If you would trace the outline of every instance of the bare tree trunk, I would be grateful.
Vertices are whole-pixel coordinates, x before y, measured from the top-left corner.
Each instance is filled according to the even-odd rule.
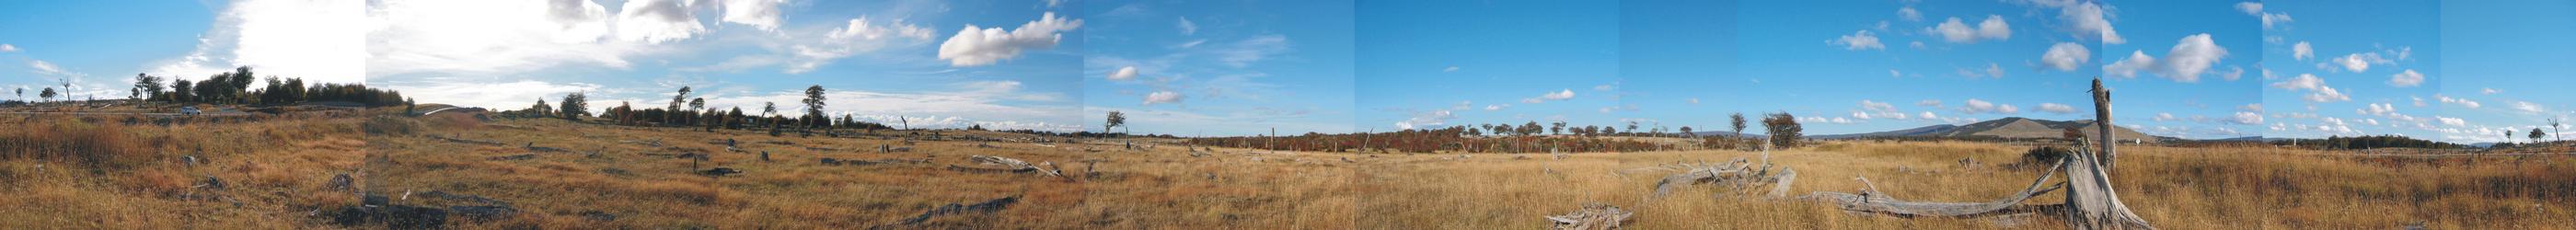
[[[2114,128],[2111,124],[2110,92],[2102,86],[2101,80],[2097,78],[2092,83],[2092,99],[2096,106],[2096,115],[2095,124],[2098,130],[2097,140],[2100,151],[2103,155],[2097,162],[2104,171],[2110,171],[2113,167],[2117,154],[2115,148],[2118,140],[2115,136]]]
[[[2097,78],[2092,91],[2097,113],[2095,125],[2099,136],[2074,143],[2078,150],[2050,168],[2049,172],[2021,192],[1994,201],[1981,203],[1954,203],[1907,201],[1890,198],[1872,186],[1859,193],[1817,192],[1800,199],[1825,201],[1839,206],[1846,211],[1871,214],[1882,214],[1908,218],[1921,217],[1977,217],[2008,216],[2031,212],[2055,212],[2077,229],[2154,229],[2149,224],[2129,209],[2118,199],[2108,174],[2115,151],[2116,138],[2109,117],[2109,92],[2101,86]],[[2017,205],[2033,196],[2061,188],[2068,190],[2065,204],[2031,206]],[[2047,182],[2059,169],[2069,177],[2062,186],[2048,186]],[[2083,149],[2086,144],[2097,144],[2085,141],[2097,141],[2099,149]],[[1867,179],[1861,179],[1864,185],[1868,185]]]
[[[2096,140],[2100,147],[2098,151],[2078,151],[2070,156],[2072,161],[2078,163],[2067,166],[2071,190],[2067,193],[2068,219],[2077,229],[2153,229],[2149,224],[2135,214],[2118,199],[2108,174],[2116,152],[2110,116],[2109,92],[2097,78],[2093,83],[2092,95],[2096,106],[2096,124],[2102,140]]]

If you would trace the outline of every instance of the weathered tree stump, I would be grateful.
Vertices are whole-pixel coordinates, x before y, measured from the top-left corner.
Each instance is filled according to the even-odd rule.
[[[2109,91],[2096,79],[2090,92],[2095,103],[2096,119],[2094,124],[2099,132],[2094,141],[2078,140],[2076,151],[2055,162],[2048,172],[2023,191],[1994,201],[1979,203],[1951,203],[1903,201],[1890,198],[1873,188],[1867,189],[1858,194],[1829,192],[1818,192],[1806,198],[1839,204],[1845,210],[1857,213],[1880,214],[1909,218],[1918,217],[1960,217],[2025,216],[2029,213],[2056,213],[2076,229],[2154,229],[2149,224],[2130,210],[2118,198],[2108,173],[2117,155],[2115,146],[2116,138],[2110,118]],[[2060,188],[2068,188],[2066,203],[2050,205],[2017,205],[2028,198]],[[2050,178],[2061,171],[2069,176],[2065,182],[2054,184],[2047,183]],[[2095,149],[2087,149],[2082,146],[2098,144]]]

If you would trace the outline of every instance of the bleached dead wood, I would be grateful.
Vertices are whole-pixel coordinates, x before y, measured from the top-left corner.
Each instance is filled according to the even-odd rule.
[[[1992,201],[1973,203],[1928,202],[1898,200],[1878,190],[1865,179],[1861,179],[1866,186],[1860,193],[1816,192],[1801,198],[1821,201],[1834,204],[1845,210],[1860,213],[1910,218],[1923,217],[1978,217],[2020,213],[2039,210],[2035,207],[2024,207],[2016,210],[2017,205],[2037,195],[2055,190],[2061,187],[2047,183],[2057,172],[2051,171],[2031,183],[2025,190]],[[2054,169],[2066,165],[2062,162],[2050,169]]]
[[[1774,197],[1786,197],[1788,185],[1795,180],[1795,171],[1785,167],[1764,163],[1757,167],[1740,158],[1724,164],[1699,164],[1679,163],[1663,165],[1663,169],[1682,172],[1664,177],[1656,186],[1654,197],[1662,197],[1677,187],[1707,183],[1722,186],[1731,191],[1741,191],[1767,184],[1773,187],[1769,196]]]
[[[1053,169],[1053,162],[1043,162],[1039,164],[1031,164],[1021,160],[1003,157],[975,155],[969,157],[970,161],[989,166],[998,166],[1002,168],[973,167],[950,165],[949,169],[958,171],[981,172],[1037,173],[1048,176],[1062,178],[1069,181],[1073,179],[1063,174],[1059,169]]]
[[[2068,161],[2079,162],[2068,166],[2065,170],[2069,173],[2068,183],[2071,187],[2066,199],[2069,211],[2064,215],[2077,229],[2154,229],[2149,224],[2130,210],[2118,198],[2116,191],[2111,185],[2109,175],[2105,169],[2089,163],[2108,160],[2095,160],[2098,156],[2090,151],[2078,151],[2069,157]]]
[[[1951,203],[1903,201],[1890,198],[1872,186],[1858,194],[1829,192],[1818,192],[1805,198],[1840,204],[1844,210],[1860,213],[1891,215],[1901,217],[1991,217],[2018,218],[2033,213],[2051,213],[2062,218],[2076,229],[2154,229],[2146,221],[2127,208],[2119,199],[2108,174],[2116,156],[2116,138],[2109,116],[2109,92],[2096,78],[2091,93],[2097,112],[2095,125],[2099,132],[2093,140],[2077,140],[2077,150],[2055,163],[2048,172],[2021,192],[1993,201],[1981,203]],[[2067,188],[2065,203],[2048,205],[2018,205],[2034,196],[2059,189]],[[2049,179],[2061,171],[2069,176],[2065,182],[2050,184]],[[2082,147],[2093,144],[2100,144],[2096,148],[2088,149]]]
[[[1596,230],[1621,229],[1621,225],[1635,213],[1622,210],[1617,207],[1601,203],[1586,203],[1583,209],[1561,215],[1545,216],[1554,223],[1552,229],[1565,230]]]
[[[2110,113],[2110,90],[2103,86],[2101,80],[2097,78],[2092,83],[2091,95],[2096,108],[2096,127],[2100,133],[2098,140],[2099,151],[2080,151],[2069,158],[2078,163],[2067,168],[2073,189],[2066,195],[2071,211],[2066,214],[2069,222],[2079,229],[2154,229],[2150,225],[2125,206],[2118,198],[2108,173],[2115,165],[2117,138],[2113,129]]]

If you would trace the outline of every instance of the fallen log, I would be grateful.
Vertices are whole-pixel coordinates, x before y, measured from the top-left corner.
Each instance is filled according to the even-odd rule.
[[[1553,224],[1552,229],[1567,230],[1597,230],[1620,229],[1622,224],[1635,214],[1610,205],[1596,202],[1585,204],[1583,209],[1560,215],[1546,216]]]
[[[2076,229],[2153,229],[2153,227],[2126,207],[2118,198],[2108,174],[2117,155],[2114,142],[2120,140],[2115,135],[2109,114],[2109,92],[2097,77],[2090,92],[2095,106],[2096,118],[2093,124],[2099,133],[2091,138],[2076,137],[2075,151],[2053,160],[2053,164],[2044,175],[2022,191],[1990,202],[1970,203],[1915,202],[1892,199],[1871,186],[1859,193],[1818,192],[1801,198],[1835,203],[1849,212],[1910,218],[1919,217],[1999,217],[1998,224],[2011,225],[2023,222],[2019,218],[2045,214],[2059,217]],[[2065,203],[2045,205],[2018,205],[2034,196],[2056,190],[2067,187]],[[2060,172],[2069,175],[2065,182],[2051,184],[2047,181]],[[2034,159],[2044,159],[2046,155],[2027,155]],[[2093,150],[2083,147],[2098,144]]]
[[[1895,216],[1905,218],[1930,217],[1957,217],[1962,218],[1991,216],[2022,213],[2041,210],[2036,207],[2016,206],[2034,196],[2062,188],[2062,184],[2046,183],[2055,176],[2056,171],[2051,171],[2034,181],[2024,190],[1993,201],[1974,203],[1923,202],[1900,200],[1893,198],[1871,186],[1857,193],[1825,192],[1816,192],[1800,198],[1821,201],[1838,205],[1841,209],[1858,213]],[[2063,161],[2051,169],[2065,166]]]
[[[1057,177],[1070,181],[1072,178],[1063,174],[1060,169],[1050,169],[1054,165],[1049,161],[1034,165],[1021,160],[994,156],[972,155],[969,160],[984,165],[998,166],[1002,168],[987,168],[950,165],[949,169],[958,171],[977,172],[998,172],[1021,173],[1039,173],[1046,176]]]
[[[1725,164],[1668,164],[1663,168],[1673,171],[1684,171],[1663,178],[1656,186],[1654,197],[1661,197],[1668,194],[1674,189],[1680,186],[1702,184],[1719,184],[1731,190],[1740,191],[1764,184],[1773,185],[1769,197],[1785,197],[1790,183],[1794,182],[1796,174],[1794,170],[1766,163],[1757,169],[1748,164],[1746,160],[1740,158]]]

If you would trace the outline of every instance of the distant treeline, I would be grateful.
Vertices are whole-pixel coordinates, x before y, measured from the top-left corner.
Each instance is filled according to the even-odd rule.
[[[1365,151],[1384,151],[1414,153],[1431,153],[1441,151],[1479,153],[1544,153],[1553,151],[1570,152],[1649,151],[1677,147],[1638,141],[1562,136],[1540,136],[1532,135],[1489,137],[1475,137],[1465,134],[1470,130],[1461,126],[1441,129],[1411,130],[1377,133],[1333,134],[1309,133],[1303,135],[1274,137],[1240,137],[1194,138],[1188,141],[1194,145],[1296,151],[1342,152]]]
[[[2349,137],[2335,136],[2322,139],[2293,139],[2275,140],[2268,143],[2275,145],[2319,149],[2362,149],[2385,148],[2414,148],[2447,149],[2467,148],[2469,146],[2449,143],[2417,139],[2395,135],[2379,135],[2377,136],[2365,136]]]
[[[662,108],[638,107],[631,104],[623,104],[605,109],[600,115],[591,113],[586,93],[571,93],[552,104],[541,98],[528,108],[500,112],[504,117],[521,118],[558,118],[571,120],[602,119],[604,123],[632,126],[697,127],[707,130],[724,129],[746,130],[766,127],[774,137],[789,128],[808,135],[815,129],[853,129],[873,131],[893,128],[884,124],[859,120],[852,115],[830,116],[822,113],[826,101],[824,89],[817,85],[806,89],[807,98],[802,101],[808,108],[802,116],[785,116],[774,103],[765,103],[758,113],[747,113],[740,107],[725,109],[708,109],[704,98],[690,98],[693,88],[682,87],[669,103]],[[826,131],[827,136],[837,134]]]
[[[215,74],[199,81],[191,81],[187,79],[170,78],[166,85],[163,81],[166,77],[138,73],[129,97],[161,102],[251,105],[280,105],[307,102],[320,102],[333,101],[359,103],[369,107],[407,105],[408,101],[400,93],[385,89],[371,89],[361,84],[341,84],[335,83],[307,84],[300,78],[281,78],[273,75],[265,78],[266,85],[260,88],[251,88],[255,76],[252,67],[239,67],[235,71]]]

